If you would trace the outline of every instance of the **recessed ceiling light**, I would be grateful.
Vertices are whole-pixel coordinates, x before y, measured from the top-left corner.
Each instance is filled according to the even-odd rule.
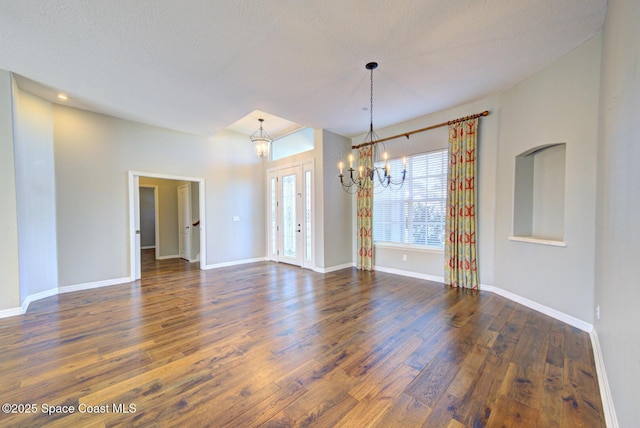
[[[57,96],[57,98],[64,101],[68,100],[68,96],[62,93],[59,93]]]

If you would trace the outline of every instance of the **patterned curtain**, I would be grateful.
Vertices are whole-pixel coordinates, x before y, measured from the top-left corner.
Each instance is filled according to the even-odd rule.
[[[477,267],[476,228],[476,174],[477,134],[478,118],[473,119],[449,125],[449,150],[447,211],[445,235],[445,283],[453,287],[463,287],[477,290],[479,283]]]
[[[365,186],[357,191],[357,268],[370,271],[373,270],[373,221],[372,217],[373,213],[373,182],[367,177],[365,180]],[[373,145],[358,148],[358,166],[373,168]]]

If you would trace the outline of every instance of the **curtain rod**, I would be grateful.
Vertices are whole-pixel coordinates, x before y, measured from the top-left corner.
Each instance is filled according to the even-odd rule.
[[[430,130],[460,122],[464,121],[469,120],[483,116],[487,116],[491,113],[487,110],[486,110],[481,113],[471,115],[452,120],[438,124],[405,133],[400,134],[357,145],[353,146],[352,145],[352,149],[356,149],[367,146],[386,141],[402,137],[409,139],[410,135]]]

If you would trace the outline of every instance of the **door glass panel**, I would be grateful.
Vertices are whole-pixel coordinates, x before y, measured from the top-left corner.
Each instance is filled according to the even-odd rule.
[[[271,248],[272,254],[277,254],[277,191],[276,178],[272,177],[270,181],[271,202],[270,207],[271,205]]]
[[[305,223],[305,260],[311,261],[312,257],[311,248],[311,185],[311,171],[307,170],[305,173],[305,211],[304,215]]]
[[[283,227],[283,255],[286,257],[290,257],[295,258],[297,253],[296,250],[296,174],[282,176],[282,205]]]

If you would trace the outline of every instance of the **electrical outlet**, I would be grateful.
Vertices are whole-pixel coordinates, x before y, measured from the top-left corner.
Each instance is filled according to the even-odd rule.
[[[403,263],[404,262],[408,261],[407,260],[407,256],[406,254],[402,256]]]
[[[597,305],[596,310],[596,317],[599,321],[600,317],[600,307],[601,306]]]

